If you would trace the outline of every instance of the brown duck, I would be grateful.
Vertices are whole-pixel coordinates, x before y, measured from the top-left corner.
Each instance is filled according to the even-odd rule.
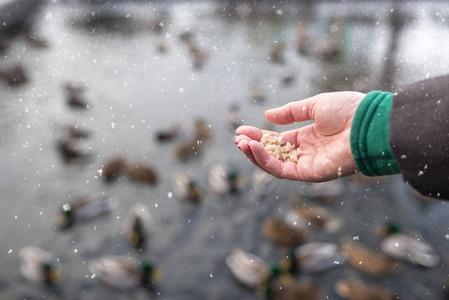
[[[337,294],[345,299],[352,300],[391,300],[396,299],[395,294],[390,290],[376,284],[364,282],[358,279],[344,279],[338,281],[335,286],[335,290]]]
[[[312,232],[309,228],[301,226],[295,226],[294,222],[293,224],[288,223],[280,216],[272,216],[265,221],[262,226],[262,233],[265,238],[282,248],[291,247],[307,241],[312,234]]]
[[[357,270],[376,277],[380,277],[388,275],[394,273],[400,273],[400,265],[396,261],[384,254],[380,252],[370,248],[362,243],[354,241],[344,242],[341,247],[341,252],[346,256],[348,260],[348,264],[352,267]]]

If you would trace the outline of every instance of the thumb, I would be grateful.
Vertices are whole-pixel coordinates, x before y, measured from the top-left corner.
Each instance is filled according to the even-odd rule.
[[[282,125],[291,124],[295,122],[301,122],[315,119],[314,118],[314,107],[317,101],[317,96],[312,97],[307,99],[293,102],[291,102],[283,106],[276,108],[267,110],[265,113],[266,118],[271,122],[275,124]]]

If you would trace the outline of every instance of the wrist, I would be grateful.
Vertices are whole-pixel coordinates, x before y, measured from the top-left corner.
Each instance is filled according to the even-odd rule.
[[[363,174],[369,176],[378,176],[399,173],[398,165],[395,159],[389,143],[389,136],[390,116],[393,97],[392,93],[377,91],[372,91],[367,94],[361,102],[354,116],[353,122],[351,126],[350,141],[353,156],[357,169]]]

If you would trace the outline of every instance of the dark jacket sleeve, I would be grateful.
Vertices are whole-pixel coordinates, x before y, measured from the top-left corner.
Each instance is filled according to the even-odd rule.
[[[422,194],[428,196],[449,199],[449,75],[428,79],[400,88],[394,96],[392,109],[390,117],[390,134],[389,138],[393,153],[398,164],[405,181],[409,183]]]

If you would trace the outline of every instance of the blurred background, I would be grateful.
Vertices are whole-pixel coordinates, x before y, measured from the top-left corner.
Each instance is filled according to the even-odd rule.
[[[425,198],[416,193],[397,176],[367,178],[359,175],[323,184],[311,184],[261,177],[233,143],[234,129],[243,124],[283,131],[303,124],[282,127],[268,124],[264,117],[264,110],[324,92],[347,90],[366,92],[373,90],[395,91],[396,87],[449,72],[449,4],[444,1],[78,1],[11,0],[0,2],[0,96],[0,191],[0,299],[264,299],[263,293],[240,285],[225,260],[231,250],[238,248],[258,256],[272,266],[288,255],[288,248],[303,244],[304,240],[281,248],[269,238],[264,225],[269,218],[285,215],[292,207],[314,206],[323,208],[340,222],[338,230],[328,232],[307,223],[312,233],[307,240],[340,244],[346,240],[362,243],[376,252],[380,251],[377,228],[386,221],[397,223],[400,227],[429,242],[440,259],[435,266],[425,268],[404,262],[400,273],[374,276],[345,263],[318,274],[294,273],[295,280],[308,279],[320,291],[318,296],[303,299],[346,299],[334,289],[340,279],[355,278],[381,286],[403,299],[446,299],[449,246],[449,208],[447,202]],[[146,259],[163,274],[150,289],[136,285],[126,290],[104,284],[100,271],[94,272],[91,261],[109,255],[125,257],[141,266]],[[144,205],[143,224],[149,223],[150,231],[136,247],[129,241],[130,210],[137,203]],[[51,284],[32,265],[41,262],[45,267],[50,260],[59,273],[57,283]],[[23,249],[30,246],[35,257],[26,264]],[[131,276],[118,274],[114,280],[126,282]],[[70,221],[61,227],[61,214]]]

